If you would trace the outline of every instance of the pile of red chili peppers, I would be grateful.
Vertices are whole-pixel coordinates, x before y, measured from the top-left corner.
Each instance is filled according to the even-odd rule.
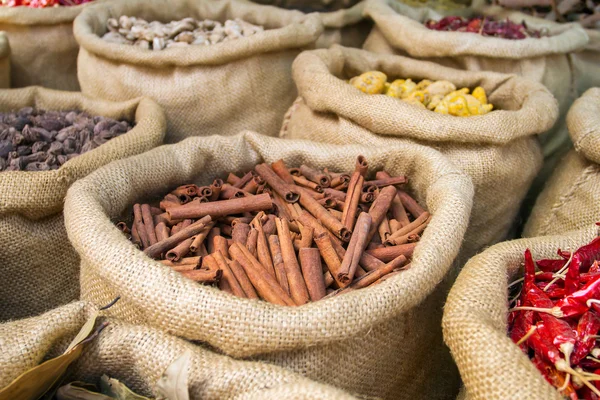
[[[468,19],[458,16],[449,16],[437,21],[429,20],[424,23],[426,27],[433,30],[444,31],[470,32],[479,34],[489,37],[495,37],[507,39],[524,39],[529,37],[538,38],[542,36],[542,32],[537,30],[529,30],[524,21],[519,24],[513,22],[507,19],[497,21],[492,18],[479,16]]]
[[[520,292],[513,300],[516,306],[509,312],[509,330],[510,336],[530,358],[548,382],[554,386],[564,395],[571,399],[583,399],[596,400],[600,399],[600,345],[596,346],[600,328],[600,236],[572,253],[558,250],[559,259],[545,259],[534,262],[530,250],[525,250],[525,276],[511,285],[524,281]]]
[[[90,2],[93,0],[2,0],[1,3],[2,6],[13,7],[24,6],[32,8],[44,8],[62,6],[74,6]]]

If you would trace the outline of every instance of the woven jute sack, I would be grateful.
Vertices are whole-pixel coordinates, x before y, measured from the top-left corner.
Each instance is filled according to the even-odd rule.
[[[122,299],[109,311],[130,323],[150,325],[186,339],[202,341],[230,356],[277,364],[312,379],[359,394],[387,398],[441,398],[455,387],[457,376],[441,339],[441,305],[446,293],[438,285],[449,272],[460,247],[471,209],[473,189],[469,178],[450,163],[437,151],[405,141],[385,149],[358,145],[337,146],[310,142],[277,139],[250,132],[244,132],[232,137],[190,138],[178,144],[161,147],[141,155],[109,165],[77,183],[70,189],[65,202],[65,219],[69,238],[81,257],[81,297],[99,304],[106,303],[119,294]],[[136,201],[157,196],[183,183],[206,183],[229,172],[249,170],[258,163],[283,160],[290,166],[305,164],[340,171],[351,171],[359,153],[368,159],[371,171],[385,169],[391,174],[405,174],[410,177],[415,196],[434,216],[414,252],[412,267],[400,276],[373,287],[296,308],[281,307],[265,302],[237,298],[212,287],[202,286],[150,259],[115,228],[112,218],[117,218]]]
[[[525,228],[524,236],[531,237],[547,235],[578,229],[600,220],[600,88],[592,88],[587,91],[572,106],[567,117],[568,126],[574,148],[561,162],[547,182],[544,190],[537,199],[535,206]]]
[[[334,44],[341,44],[345,46],[360,48],[366,39],[372,26],[372,21],[365,19],[363,15],[365,1],[351,3],[346,1],[333,1],[313,0],[309,1],[299,0],[252,0],[257,3],[276,6],[288,9],[296,9],[308,13],[313,12],[317,12],[323,23],[325,29],[316,44],[316,48],[327,48]]]
[[[573,53],[583,51],[589,43],[589,36],[579,24],[559,24],[496,7],[479,7],[477,11],[481,14],[501,18],[510,18],[516,21],[526,20],[529,27],[536,29],[547,28],[550,36],[538,39],[508,40],[461,32],[443,32],[427,29],[422,22],[431,19],[438,20],[443,16],[429,8],[416,9],[392,0],[367,0],[364,13],[375,21],[375,25],[363,48],[378,53],[407,55],[413,58],[431,61],[447,66],[472,71],[491,71],[518,75],[545,85],[558,100],[560,113],[557,125],[540,137],[545,158],[552,164],[569,150],[570,144],[564,121],[568,109],[577,96],[576,72],[571,57]]]
[[[99,98],[118,101],[144,96],[155,99],[165,110],[168,123],[166,142],[174,143],[190,136],[233,135],[244,129],[258,130],[265,134],[276,135],[286,110],[294,101],[296,93],[290,71],[292,62],[302,48],[313,47],[324,29],[317,14],[306,15],[298,11],[290,11],[240,0],[182,0],[175,2],[167,0],[116,0],[92,6],[81,14],[74,23],[74,34],[81,47],[78,60],[78,77],[84,94]],[[112,17],[117,18],[122,15],[140,17],[148,21],[158,20],[164,22],[190,17],[202,20],[209,19],[221,21],[238,18],[266,27],[264,32],[248,37],[207,46],[197,45],[153,51],[130,45],[109,43],[100,37],[106,32],[106,21]]]
[[[0,321],[34,315],[79,298],[79,260],[77,254],[68,241],[62,216],[63,202],[67,190],[72,183],[111,161],[144,152],[162,143],[166,127],[164,113],[153,100],[141,98],[119,103],[90,99],[79,93],[57,91],[36,87],[0,90],[0,113],[29,106],[47,110],[82,110],[90,114],[135,121],[135,127],[127,133],[115,138],[104,144],[69,161],[57,170],[40,172],[8,171],[0,173],[0,267]]]
[[[10,69],[11,71],[10,62],[10,48],[7,36],[4,32],[0,32],[0,88],[5,89],[10,87]]]
[[[473,258],[465,265],[450,292],[444,310],[443,324],[444,340],[449,347],[459,369],[466,389],[464,398],[470,400],[512,399],[559,400],[564,398],[544,378],[530,360],[507,335],[508,284],[522,276],[523,253],[526,249],[530,249],[534,259],[547,258],[556,258],[556,249],[574,250],[596,238],[598,228],[592,224],[579,231],[572,231],[556,236],[549,236],[515,240],[498,244]]]
[[[114,319],[100,318],[97,323],[105,322],[109,324],[94,341],[85,347],[82,355],[69,369],[63,383],[67,383],[76,380],[94,383],[104,374],[119,380],[138,393],[150,396],[156,396],[155,385],[166,368],[176,359],[187,351],[191,352],[188,382],[190,398],[194,400],[223,399],[327,399],[351,400],[355,398],[340,390],[309,380],[280,367],[258,362],[237,361],[152,328],[129,325]],[[0,388],[4,387],[21,374],[49,358],[55,357],[62,353],[94,311],[95,305],[81,301],[68,304],[35,317],[0,324]]]
[[[293,74],[300,96],[288,112],[282,127],[281,136],[294,139],[307,139],[339,144],[348,143],[361,143],[384,148],[392,145],[404,138],[439,150],[471,177],[475,187],[474,206],[462,254],[472,254],[482,247],[504,239],[518,211],[519,206],[541,165],[542,158],[536,135],[549,129],[557,118],[557,105],[551,94],[540,84],[509,75],[486,72],[470,72],[448,68],[430,62],[415,60],[400,56],[379,54],[337,46],[327,50],[317,50],[303,53],[295,60]],[[458,87],[484,87],[491,103],[498,109],[486,115],[466,118],[438,114],[387,96],[364,94],[343,80],[370,70],[381,70],[391,79],[403,78],[439,80],[444,79],[451,81]]]
[[[77,78],[77,56],[79,47],[73,35],[72,27],[75,17],[84,9],[88,7],[89,2],[81,5],[65,7],[33,8],[23,6],[19,7],[0,7],[0,30],[5,32],[10,43],[11,54],[10,58],[11,74],[11,85],[6,87],[16,88],[37,85],[59,90],[79,91],[79,84]]]

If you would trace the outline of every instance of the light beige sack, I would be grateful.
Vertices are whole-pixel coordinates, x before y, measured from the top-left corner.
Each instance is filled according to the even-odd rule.
[[[190,136],[232,135],[244,129],[259,130],[265,134],[276,135],[286,110],[294,101],[296,94],[290,72],[292,62],[302,48],[313,46],[324,29],[318,16],[235,0],[183,0],[175,2],[168,0],[128,0],[94,5],[77,18],[74,25],[74,33],[81,47],[78,62],[78,74],[83,93],[94,97],[118,101],[144,96],[155,99],[165,110],[169,127],[166,141],[173,143]],[[164,22],[188,17],[219,20],[238,18],[266,27],[266,31],[249,37],[207,46],[194,45],[184,48],[172,48],[159,51],[146,50],[136,46],[110,43],[100,38],[106,31],[106,20],[122,15],[141,17],[149,21],[160,20]]]
[[[508,284],[522,276],[523,253],[528,247],[531,251],[534,259],[547,258],[556,258],[557,249],[574,250],[594,239],[597,234],[597,227],[588,225],[584,230],[571,232],[558,236],[537,237],[500,243],[471,259],[462,270],[451,290],[445,305],[443,322],[444,340],[449,347],[460,371],[466,390],[466,400],[483,400],[500,399],[563,400],[562,396],[548,383],[529,359],[513,342],[507,334]]]
[[[503,240],[511,226],[529,186],[541,165],[541,154],[536,135],[549,129],[557,118],[557,105],[551,94],[542,85],[513,76],[488,72],[467,72],[399,56],[378,54],[337,46],[327,50],[319,50],[303,53],[296,60],[293,67],[293,76],[301,96],[287,113],[281,132],[282,137],[296,139],[300,138],[339,144],[348,143],[361,143],[384,148],[392,146],[403,137],[439,150],[472,178],[475,188],[474,207],[462,254],[471,255],[484,246]],[[448,79],[458,87],[484,86],[490,100],[498,110],[482,116],[470,117],[458,117],[434,113],[388,96],[364,94],[343,80],[370,70],[381,70],[391,79],[404,78],[440,80]]]
[[[422,23],[429,19],[438,20],[443,16],[429,8],[415,9],[392,0],[368,0],[364,12],[375,21],[375,25],[363,48],[377,53],[407,55],[413,58],[431,61],[450,67],[472,71],[491,71],[519,75],[545,85],[558,100],[560,113],[557,126],[540,138],[545,159],[554,162],[567,152],[570,147],[568,134],[564,125],[564,118],[570,106],[577,96],[577,89],[575,72],[569,54],[584,50],[589,41],[589,36],[579,24],[558,24],[498,7],[486,7],[478,10],[481,14],[503,18],[510,17],[517,21],[526,20],[529,27],[536,29],[547,28],[551,36],[538,39],[509,40],[498,38],[485,37],[475,34],[459,32],[440,32],[426,28]]]
[[[440,399],[457,388],[456,372],[441,340],[441,306],[446,292],[440,283],[450,271],[468,222],[473,190],[470,180],[438,152],[423,146],[401,141],[385,149],[357,145],[339,146],[271,138],[250,131],[231,137],[190,138],[176,145],[167,146],[109,165],[75,184],[69,191],[65,205],[65,219],[69,238],[81,257],[81,297],[99,304],[106,303],[119,294],[122,299],[110,310],[113,315],[130,323],[150,325],[186,339],[202,341],[233,357],[264,361],[284,367],[312,379],[365,396],[375,396],[390,399]],[[416,197],[434,216],[415,250],[411,269],[379,285],[296,308],[281,307],[265,302],[237,298],[215,288],[203,286],[185,278],[139,251],[114,225],[113,220],[145,197],[160,195],[179,185],[192,182],[203,184],[229,172],[249,170],[259,163],[282,159],[290,166],[304,164],[341,171],[351,171],[359,154],[366,156],[372,172],[385,168],[391,175],[408,174]],[[105,202],[106,191],[111,193],[111,202]]]
[[[538,198],[534,208],[525,228],[524,236],[531,237],[555,234],[581,228],[600,220],[600,88],[594,88],[589,90],[574,103],[567,117],[568,128],[575,148],[560,162],[554,173],[548,180],[545,188]]]
[[[11,72],[10,63],[10,48],[7,36],[4,32],[0,32],[0,89],[10,88],[10,70]]]
[[[339,44],[350,47],[360,48],[366,39],[372,26],[372,22],[364,18],[363,14],[364,4],[364,0],[359,2],[354,1],[350,2],[345,1],[337,2],[332,2],[320,0],[313,0],[309,1],[301,0],[292,0],[288,1],[274,0],[253,0],[254,2],[262,4],[271,5],[288,9],[296,9],[305,13],[314,12],[318,12],[325,29],[316,44],[316,48],[327,48],[334,44]]]
[[[89,3],[75,6],[42,8],[16,7],[0,7],[0,30],[5,32],[10,43],[11,87],[16,88],[37,85],[60,90],[79,91],[79,84],[77,78],[77,56],[79,47],[73,35],[72,29],[73,21],[82,10],[88,7]]]
[[[34,315],[76,299],[79,295],[78,260],[77,254],[68,241],[62,216],[63,202],[67,190],[72,183],[111,161],[144,152],[162,143],[166,127],[164,113],[154,101],[144,98],[118,103],[90,99],[79,93],[62,92],[35,87],[20,89],[0,90],[0,111],[4,112],[30,106],[48,110],[65,110],[78,109],[93,115],[99,115],[136,122],[135,127],[127,133],[113,139],[99,147],[69,161],[57,170],[40,172],[10,171],[0,172],[0,277],[0,321]]]
[[[191,358],[188,382],[190,400],[227,399],[341,399],[352,400],[352,396],[341,391],[312,381],[278,367],[256,362],[237,361],[225,356],[216,354],[206,349],[148,327],[128,325],[113,319],[102,318],[98,322],[110,323],[93,342],[85,346],[82,356],[69,369],[62,384],[77,380],[94,383],[104,374],[125,384],[137,393],[152,396],[156,395],[155,384],[168,366],[186,351],[191,351]],[[0,324],[0,390],[24,372],[34,367],[49,358],[56,357],[63,352],[92,313],[94,306],[84,302],[75,302],[53,310],[37,317]]]

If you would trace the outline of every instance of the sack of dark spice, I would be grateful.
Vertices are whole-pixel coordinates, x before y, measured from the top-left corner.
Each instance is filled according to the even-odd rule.
[[[30,8],[25,6],[11,7],[0,6],[0,31],[4,31],[10,43],[11,89],[36,85],[59,90],[79,91],[79,84],[77,78],[77,56],[79,47],[73,35],[73,21],[78,14],[92,3],[84,3],[79,5],[64,7]]]
[[[193,138],[109,165],[77,183],[70,189],[65,202],[65,219],[69,237],[81,256],[82,298],[103,304],[119,293],[122,299],[110,309],[110,314],[131,323],[143,323],[190,340],[202,341],[230,356],[279,365],[321,382],[364,396],[389,398],[442,398],[457,387],[456,372],[441,344],[440,329],[441,307],[447,286],[444,279],[450,272],[468,222],[473,188],[469,179],[435,150],[412,143],[402,142],[383,148],[356,145],[338,146],[273,138],[246,132],[233,137],[216,136]],[[179,201],[163,195],[182,185],[193,183],[199,187],[210,186],[218,176],[226,181],[229,171],[240,175],[261,163],[270,164],[282,159],[288,167],[305,165],[321,171],[325,168],[335,173],[355,170],[357,153],[368,159],[370,171],[387,170],[391,176],[409,176],[411,195],[433,216],[414,249],[410,267],[379,284],[295,307],[285,307],[264,301],[241,298],[207,285],[201,285],[185,277],[173,267],[152,259],[129,240],[115,224],[130,213],[132,204],[160,201],[173,203]],[[219,229],[237,235],[227,224],[219,223]],[[111,204],[103,200],[106,192],[111,192]],[[193,186],[180,189],[183,196],[188,189],[198,191]],[[197,200],[190,203],[213,205]]]
[[[307,139],[338,144],[359,143],[382,147],[393,146],[396,141],[407,139],[436,148],[470,176],[476,188],[473,211],[462,254],[469,257],[483,247],[505,239],[531,182],[541,166],[541,152],[536,136],[550,129],[557,117],[556,99],[540,84],[511,75],[488,72],[469,72],[441,66],[430,62],[415,60],[400,56],[378,54],[335,46],[328,50],[316,50],[304,53],[297,58],[293,67],[293,74],[300,96],[288,112],[281,131],[283,137],[295,139]],[[367,71],[379,70],[391,80],[398,78],[413,78],[411,87],[421,80],[435,81],[451,88],[482,88],[494,109],[485,115],[464,117],[436,113],[421,105],[417,106],[384,94],[366,94],[345,81]],[[437,87],[435,93],[446,93],[447,88]],[[405,82],[398,89],[405,89],[410,86]]]
[[[554,173],[549,178],[543,191],[538,198],[525,227],[524,236],[531,237],[550,235],[581,228],[598,220],[600,213],[600,205],[598,201],[600,194],[600,114],[600,88],[594,88],[589,90],[573,104],[567,117],[569,133],[574,144],[574,149],[558,164]]]
[[[443,322],[444,340],[450,348],[461,374],[465,387],[465,398],[471,400],[521,398],[543,399],[596,398],[598,391],[593,382],[598,376],[588,372],[591,365],[595,371],[598,367],[594,349],[598,333],[597,308],[594,299],[598,300],[597,262],[600,254],[598,247],[598,226],[591,224],[578,231],[572,231],[558,235],[515,240],[498,244],[471,259],[463,269],[450,292],[445,306]],[[523,279],[528,290],[518,290]],[[510,310],[518,299],[520,305]]]
[[[164,114],[158,105],[150,99],[142,98],[120,103],[90,99],[79,93],[61,92],[35,87],[0,91],[0,112],[8,113],[25,108],[28,113],[30,108],[59,111],[78,110],[95,117],[96,127],[101,128],[111,118],[117,120],[126,120],[135,125],[131,130],[114,138],[99,146],[67,161],[58,169],[32,172],[24,171],[0,171],[0,257],[3,261],[0,270],[4,280],[0,287],[0,321],[31,316],[78,298],[79,290],[78,257],[67,238],[62,213],[64,197],[70,185],[99,167],[114,160],[141,153],[161,144],[166,130]],[[62,121],[54,126],[55,120],[45,121],[49,124],[46,128],[62,128]],[[38,132],[47,132],[56,139],[60,132],[53,129]],[[52,146],[65,148],[64,142],[55,141],[56,145],[48,144],[48,153]],[[71,138],[69,145],[82,146],[81,140]],[[72,133],[68,127],[60,129],[61,135]],[[74,123],[90,122],[84,117]],[[24,127],[25,118],[16,121]],[[56,162],[65,155],[56,154],[56,158]],[[46,143],[33,144],[44,148]]]
[[[79,58],[79,79],[84,94],[113,101],[121,101],[141,96],[147,96],[156,100],[165,110],[169,127],[166,141],[172,143],[190,136],[232,135],[244,129],[252,129],[271,135],[276,135],[286,110],[292,103],[296,95],[290,72],[292,61],[302,49],[314,46],[323,29],[319,17],[238,0],[179,1],[175,3],[165,0],[134,0],[95,5],[75,20],[74,33],[81,47]],[[108,32],[107,22],[113,18],[117,20],[123,16],[140,18],[151,23],[155,21],[180,21],[186,18],[224,22],[237,19],[264,27],[264,31],[249,36],[208,45],[188,45],[155,51],[136,46],[109,42],[101,38]]]
[[[176,389],[180,397],[172,395],[166,398],[199,400],[210,399],[295,399],[299,398],[353,400],[352,396],[340,390],[305,378],[279,367],[262,363],[234,360],[226,356],[216,354],[208,349],[146,326],[134,326],[106,317],[107,311],[100,311],[94,329],[106,325],[95,338],[85,345],[81,353],[62,375],[61,386],[74,381],[102,384],[102,375],[109,375],[112,384],[122,384],[137,394],[162,398]],[[0,396],[7,394],[2,391],[23,373],[29,371],[45,361],[62,354],[85,324],[93,318],[99,308],[87,302],[79,301],[62,306],[35,317],[0,324],[0,334],[3,340],[0,344]],[[84,391],[72,391],[74,397],[67,397],[70,393],[64,389],[57,394],[57,399],[86,398],[97,398]],[[36,376],[45,379],[57,370],[47,369]],[[176,380],[173,375],[178,372]]]

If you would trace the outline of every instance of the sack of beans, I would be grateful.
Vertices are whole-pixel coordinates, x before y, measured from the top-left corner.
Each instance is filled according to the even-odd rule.
[[[166,112],[168,124],[167,142],[176,142],[190,136],[221,135],[232,135],[244,129],[252,129],[276,136],[286,110],[292,103],[296,95],[290,72],[292,61],[302,48],[313,47],[324,29],[318,16],[235,0],[180,1],[175,4],[167,0],[129,0],[116,3],[98,4],[80,16],[74,24],[74,33],[81,47],[78,62],[80,83],[84,94],[113,101],[120,101],[143,96],[155,99]]]
[[[88,2],[76,0],[66,2],[61,0],[33,1],[13,0],[0,4],[0,31],[4,31],[10,43],[10,54],[11,78],[10,86],[4,86],[16,88],[37,85],[59,90],[79,91],[79,84],[77,78],[77,56],[79,47],[73,36],[73,22],[76,16],[84,9],[89,6]]]
[[[105,304],[118,294],[121,299],[109,312],[129,323],[150,325],[186,339],[204,342],[230,356],[277,364],[312,379],[361,395],[386,398],[440,398],[456,389],[456,373],[448,353],[442,347],[440,317],[446,283],[441,283],[451,270],[468,222],[473,191],[471,181],[434,149],[402,141],[385,149],[359,145],[340,146],[273,138],[246,131],[232,137],[215,136],[189,139],[107,166],[73,186],[66,197],[65,213],[68,236],[81,257],[82,299]],[[106,191],[111,193],[111,203],[104,202]]]
[[[294,63],[293,74],[300,96],[288,112],[281,131],[282,137],[336,143],[360,143],[384,147],[390,146],[402,139],[407,139],[436,148],[470,176],[476,189],[470,226],[464,247],[465,254],[472,254],[482,247],[503,239],[511,226],[529,186],[541,165],[541,154],[536,135],[549,129],[557,118],[557,105],[551,94],[542,85],[515,76],[488,72],[467,72],[400,56],[378,54],[335,46],[328,50],[317,50],[301,54]],[[360,85],[368,82],[380,84],[366,87]],[[464,117],[472,113],[485,115]],[[344,80],[354,78],[351,85]],[[472,96],[465,93],[472,89]],[[462,107],[467,101],[470,107]]]
[[[67,190],[72,183],[111,161],[144,152],[162,143],[166,128],[165,116],[159,106],[151,99],[141,98],[119,103],[90,99],[79,93],[60,92],[36,87],[0,90],[0,251],[0,274],[4,278],[0,288],[0,321],[31,316],[78,298],[79,290],[78,257],[67,238],[62,215],[63,203]]]
[[[600,195],[600,170],[598,166],[600,162],[600,88],[591,88],[574,103],[569,112],[567,120],[570,135],[574,145],[574,149],[570,151],[566,157],[561,160],[552,176],[548,180],[544,190],[537,199],[535,206],[525,228],[524,235],[530,237],[549,235],[582,228],[598,220],[600,213],[600,205],[597,200]]]
[[[178,361],[187,358],[176,370],[180,371],[174,387],[194,400],[231,398],[260,399],[292,399],[299,398],[324,399],[355,399],[350,395],[332,387],[314,382],[279,367],[257,362],[237,361],[152,328],[129,325],[101,316],[96,320],[97,307],[85,302],[74,302],[34,317],[0,324],[0,330],[3,340],[0,344],[0,395],[8,396],[9,387],[24,373],[63,354],[78,333],[86,329],[92,332],[78,357],[74,357],[63,374],[57,392],[57,399],[94,398],[89,394],[85,397],[69,397],[86,391],[99,392],[98,387],[106,394],[103,383],[107,380],[140,395],[155,396],[165,393],[158,381],[165,375],[168,384],[174,380],[166,371]],[[95,321],[95,325],[85,328],[86,321]],[[56,372],[49,369],[45,374]],[[171,399],[189,397],[166,397]]]
[[[559,24],[493,7],[478,10],[483,17],[460,18],[455,16],[444,17],[432,9],[416,9],[388,0],[369,0],[364,12],[375,21],[375,25],[363,48],[378,53],[406,55],[411,57],[435,62],[446,66],[473,71],[491,71],[519,75],[545,85],[558,100],[560,113],[557,126],[540,137],[547,166],[545,174],[549,173],[553,164],[568,151],[570,144],[564,121],[568,108],[577,96],[576,75],[570,59],[574,53],[584,50],[589,41],[589,36],[582,27],[576,24]],[[520,23],[525,18],[527,23]]]
[[[340,1],[326,2],[318,0],[308,1],[302,1],[293,0],[289,1],[273,0],[252,0],[257,3],[301,11],[305,13],[310,13],[317,12],[322,20],[325,30],[319,38],[316,44],[316,48],[327,48],[334,44],[341,44],[345,46],[361,48],[372,27],[372,22],[364,18],[363,13],[364,5],[364,1]]]
[[[466,399],[472,400],[525,398],[530,399],[596,399],[600,392],[594,383],[598,381],[598,349],[596,345],[600,326],[598,285],[600,252],[597,226],[591,224],[578,231],[563,232],[559,235],[530,238],[500,243],[471,259],[462,270],[450,292],[444,310],[443,325],[445,342],[449,346],[465,386]]]

